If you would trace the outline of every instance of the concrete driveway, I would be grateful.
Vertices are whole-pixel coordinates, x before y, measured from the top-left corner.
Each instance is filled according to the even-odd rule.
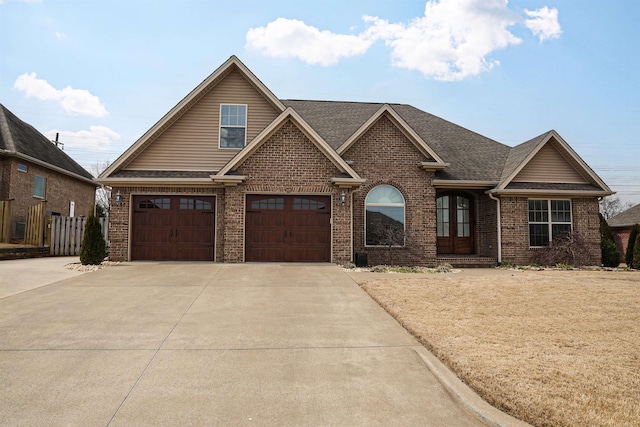
[[[146,425],[386,425],[459,426],[484,425],[444,389],[419,355],[424,350],[403,328],[360,289],[340,268],[332,265],[220,264],[192,263],[125,263],[0,298],[0,425],[98,425],[117,426]]]

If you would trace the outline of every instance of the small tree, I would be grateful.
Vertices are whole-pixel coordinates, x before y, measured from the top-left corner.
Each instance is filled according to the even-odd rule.
[[[83,265],[98,265],[102,263],[107,254],[106,249],[106,244],[102,232],[102,228],[98,219],[91,209],[85,225],[85,231],[83,236],[82,245],[80,253],[80,260]]]
[[[606,267],[617,267],[620,262],[620,250],[615,242],[613,234],[607,222],[602,214],[600,214],[600,223],[601,245],[601,253],[602,265]]]
[[[632,267],[635,269],[640,269],[640,235],[639,233],[635,240],[633,258],[632,263]]]
[[[625,262],[628,267],[632,267],[633,260],[634,248],[637,238],[640,233],[640,224],[635,224],[631,229],[628,242],[627,249],[625,255]]]

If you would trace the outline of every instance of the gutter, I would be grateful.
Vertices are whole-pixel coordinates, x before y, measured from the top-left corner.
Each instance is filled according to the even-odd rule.
[[[501,208],[500,199],[496,197],[490,192],[485,192],[491,199],[496,201],[497,205],[497,236],[498,244],[497,242],[498,256],[498,263],[502,263],[502,248],[501,225]]]

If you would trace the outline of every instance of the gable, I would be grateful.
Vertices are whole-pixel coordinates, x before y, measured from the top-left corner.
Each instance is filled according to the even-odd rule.
[[[404,167],[408,165],[417,166],[418,162],[433,161],[433,159],[424,154],[397,126],[387,115],[383,114],[357,139],[349,147],[342,155],[345,160],[354,162],[354,168],[358,170],[364,167],[368,169],[374,169],[394,167]]]
[[[136,157],[126,165],[125,169],[150,170],[200,170],[213,171],[218,170],[232,158],[239,149],[219,149],[219,126],[220,104],[240,104],[247,105],[247,144],[280,114],[264,96],[254,88],[238,70],[233,69],[227,75],[201,98]]]
[[[328,179],[340,174],[340,170],[298,126],[290,117],[272,134],[262,142],[242,164],[238,166],[237,173],[246,176],[246,184],[269,184],[280,183],[284,185],[326,185]]]
[[[560,148],[558,142],[551,138],[529,161],[517,174],[511,181],[514,182],[543,182],[566,183],[589,183],[590,181],[581,173],[576,161],[572,157],[564,155]]]

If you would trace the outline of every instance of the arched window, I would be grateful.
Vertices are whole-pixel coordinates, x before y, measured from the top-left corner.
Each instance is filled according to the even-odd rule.
[[[389,185],[379,185],[371,190],[368,194],[365,200],[365,241],[367,246],[386,246],[390,245],[399,246],[404,246],[405,242],[405,202],[401,193],[395,188]]]

